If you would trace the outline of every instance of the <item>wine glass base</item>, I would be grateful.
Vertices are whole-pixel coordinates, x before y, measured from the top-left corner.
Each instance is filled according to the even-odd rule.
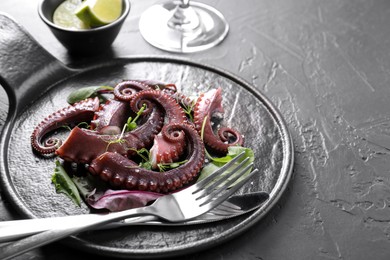
[[[222,14],[214,8],[202,3],[194,2],[190,1],[190,7],[195,11],[199,18],[200,23],[198,27],[190,30],[175,28],[168,25],[168,22],[172,17],[178,2],[170,2],[152,6],[145,11],[141,16],[139,24],[139,27],[141,34],[147,42],[156,47],[167,51],[181,53],[189,53],[201,51],[208,49],[217,45],[227,36],[229,28],[228,24]]]

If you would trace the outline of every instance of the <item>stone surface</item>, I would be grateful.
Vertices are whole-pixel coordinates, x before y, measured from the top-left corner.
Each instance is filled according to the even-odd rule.
[[[265,1],[250,0],[242,1],[207,1],[225,15],[231,27],[228,37],[222,44],[208,51],[189,55],[168,54],[151,47],[142,39],[137,27],[140,14],[155,1],[133,1],[131,12],[111,51],[98,57],[83,58],[69,56],[40,20],[36,11],[37,1],[22,1],[1,0],[0,10],[13,16],[47,50],[65,64],[77,67],[90,62],[131,55],[162,55],[177,56],[217,66],[241,77],[266,94],[279,109],[286,121],[293,138],[295,150],[294,174],[287,190],[272,211],[260,222],[237,238],[209,250],[185,256],[189,259],[267,259],[390,259],[389,243],[390,225],[389,203],[390,199],[389,160],[390,140],[389,136],[390,56],[389,52],[390,32],[390,4],[385,0],[353,1],[287,0]],[[16,259],[83,259],[88,255],[56,244],[32,252]],[[0,201],[0,220],[10,219],[17,216],[3,195]],[[2,90],[0,94],[0,124],[4,124],[7,108],[7,100]]]

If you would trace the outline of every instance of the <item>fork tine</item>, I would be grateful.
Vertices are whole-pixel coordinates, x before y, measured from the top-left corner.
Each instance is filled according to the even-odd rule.
[[[233,171],[229,172],[223,176],[223,181],[225,182],[219,182],[218,185],[213,186],[215,187],[207,187],[197,199],[198,200],[204,198],[202,202],[202,203],[206,203],[210,200],[214,199],[214,197],[218,197],[220,193],[227,189],[228,188],[233,184],[246,172],[253,166],[253,163],[250,164],[243,168],[236,169]],[[239,165],[240,167],[243,165]]]
[[[254,170],[242,180],[238,183],[229,189],[225,189],[227,188],[225,185],[224,189],[226,192],[215,199],[211,201],[203,203],[202,205],[208,205],[209,208],[213,208],[219,205],[220,204],[233,194],[247,182],[252,176],[258,172],[258,169],[256,169]],[[222,192],[222,189],[219,191]]]
[[[217,216],[231,216],[236,214],[240,214],[244,211],[240,210],[222,210],[218,208],[219,209],[215,209],[217,208],[217,207],[212,210],[208,212],[211,214]]]
[[[228,201],[226,201],[220,205],[219,206],[220,209],[225,210],[225,209],[228,210],[241,210],[241,207]]]
[[[210,183],[210,185],[206,186],[202,191],[199,195],[201,196],[200,194],[206,194],[213,190],[219,186],[232,176],[234,176],[235,180],[236,180],[240,177],[243,172],[241,169],[244,165],[248,162],[249,158],[247,158],[242,161],[242,162],[237,165],[235,165],[230,171],[224,172],[226,173],[221,175],[217,177],[216,177],[214,182]],[[254,163],[250,163],[246,168],[246,170],[250,170],[248,166],[252,166],[253,164]],[[240,174],[236,174],[238,170],[239,172],[240,170]],[[229,183],[232,184],[233,182]]]
[[[219,205],[215,208],[210,211],[209,212],[215,215],[219,215],[220,216],[225,215],[238,214],[243,212],[243,210],[239,207],[236,208],[226,207],[223,206],[224,203],[223,203]]]
[[[224,172],[241,158],[245,153],[246,152],[242,152],[227,163],[222,167],[211,174],[204,179],[195,184],[194,187],[196,184],[196,188],[192,193],[194,194],[200,191],[211,182],[215,179],[215,177],[219,175]]]

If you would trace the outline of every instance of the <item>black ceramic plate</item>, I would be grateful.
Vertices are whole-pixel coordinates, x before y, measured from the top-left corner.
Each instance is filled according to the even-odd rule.
[[[65,67],[54,69],[52,64],[40,65],[45,73],[38,70],[28,77],[31,89],[26,88],[26,81],[17,86],[9,86],[19,81],[6,74],[4,85],[9,95],[11,110],[2,134],[1,143],[1,180],[2,188],[16,208],[27,217],[47,217],[89,213],[88,206],[77,207],[64,195],[56,193],[51,182],[51,177],[54,167],[54,159],[43,159],[33,154],[30,145],[30,136],[34,127],[47,115],[67,105],[66,98],[70,92],[80,87],[96,85],[114,85],[124,79],[153,79],[177,84],[178,90],[188,95],[219,87],[223,88],[223,101],[225,112],[224,124],[238,129],[245,134],[246,145],[254,150],[256,158],[255,165],[259,170],[260,174],[239,192],[266,191],[271,197],[257,210],[244,216],[210,224],[179,227],[136,226],[110,230],[88,232],[64,240],[65,243],[80,249],[104,255],[139,258],[165,257],[189,253],[207,248],[223,242],[241,233],[260,220],[274,205],[285,189],[291,175],[293,160],[292,142],[283,119],[268,99],[245,82],[231,74],[212,67],[184,60],[159,57],[135,57],[113,60],[106,63],[80,70],[71,70]]]

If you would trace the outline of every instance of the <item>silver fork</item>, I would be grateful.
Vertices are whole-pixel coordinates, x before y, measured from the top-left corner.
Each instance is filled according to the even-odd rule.
[[[184,222],[167,222],[162,220],[155,216],[148,215],[129,218],[115,222],[110,223],[106,225],[97,227],[99,229],[106,229],[124,226],[125,225],[183,225],[198,224],[206,222],[216,221],[221,219],[228,218],[244,214],[249,211],[260,206],[268,197],[268,194],[264,192],[257,192],[253,193],[237,195],[229,197],[227,200],[208,212],[192,220]],[[59,226],[69,225],[69,223],[84,221],[88,221],[90,214],[86,214],[82,215],[76,215],[56,217],[27,219],[6,221],[0,221],[0,243],[9,242],[25,237],[55,228]]]
[[[246,165],[248,158],[236,165],[235,164],[244,154],[240,154],[230,162],[201,181],[185,189],[176,193],[160,197],[154,203],[149,206],[112,213],[106,214],[89,214],[88,221],[82,221],[63,226],[33,235],[12,243],[8,243],[0,248],[0,253],[1,259],[6,260],[35,248],[39,247],[77,233],[91,229],[98,226],[130,217],[144,215],[152,215],[171,222],[181,222],[190,220],[207,212],[214,208],[223,202],[245,184],[259,170],[255,169],[249,174],[230,188],[242,175],[251,169],[253,163]],[[219,178],[215,178],[224,172],[227,172]]]

